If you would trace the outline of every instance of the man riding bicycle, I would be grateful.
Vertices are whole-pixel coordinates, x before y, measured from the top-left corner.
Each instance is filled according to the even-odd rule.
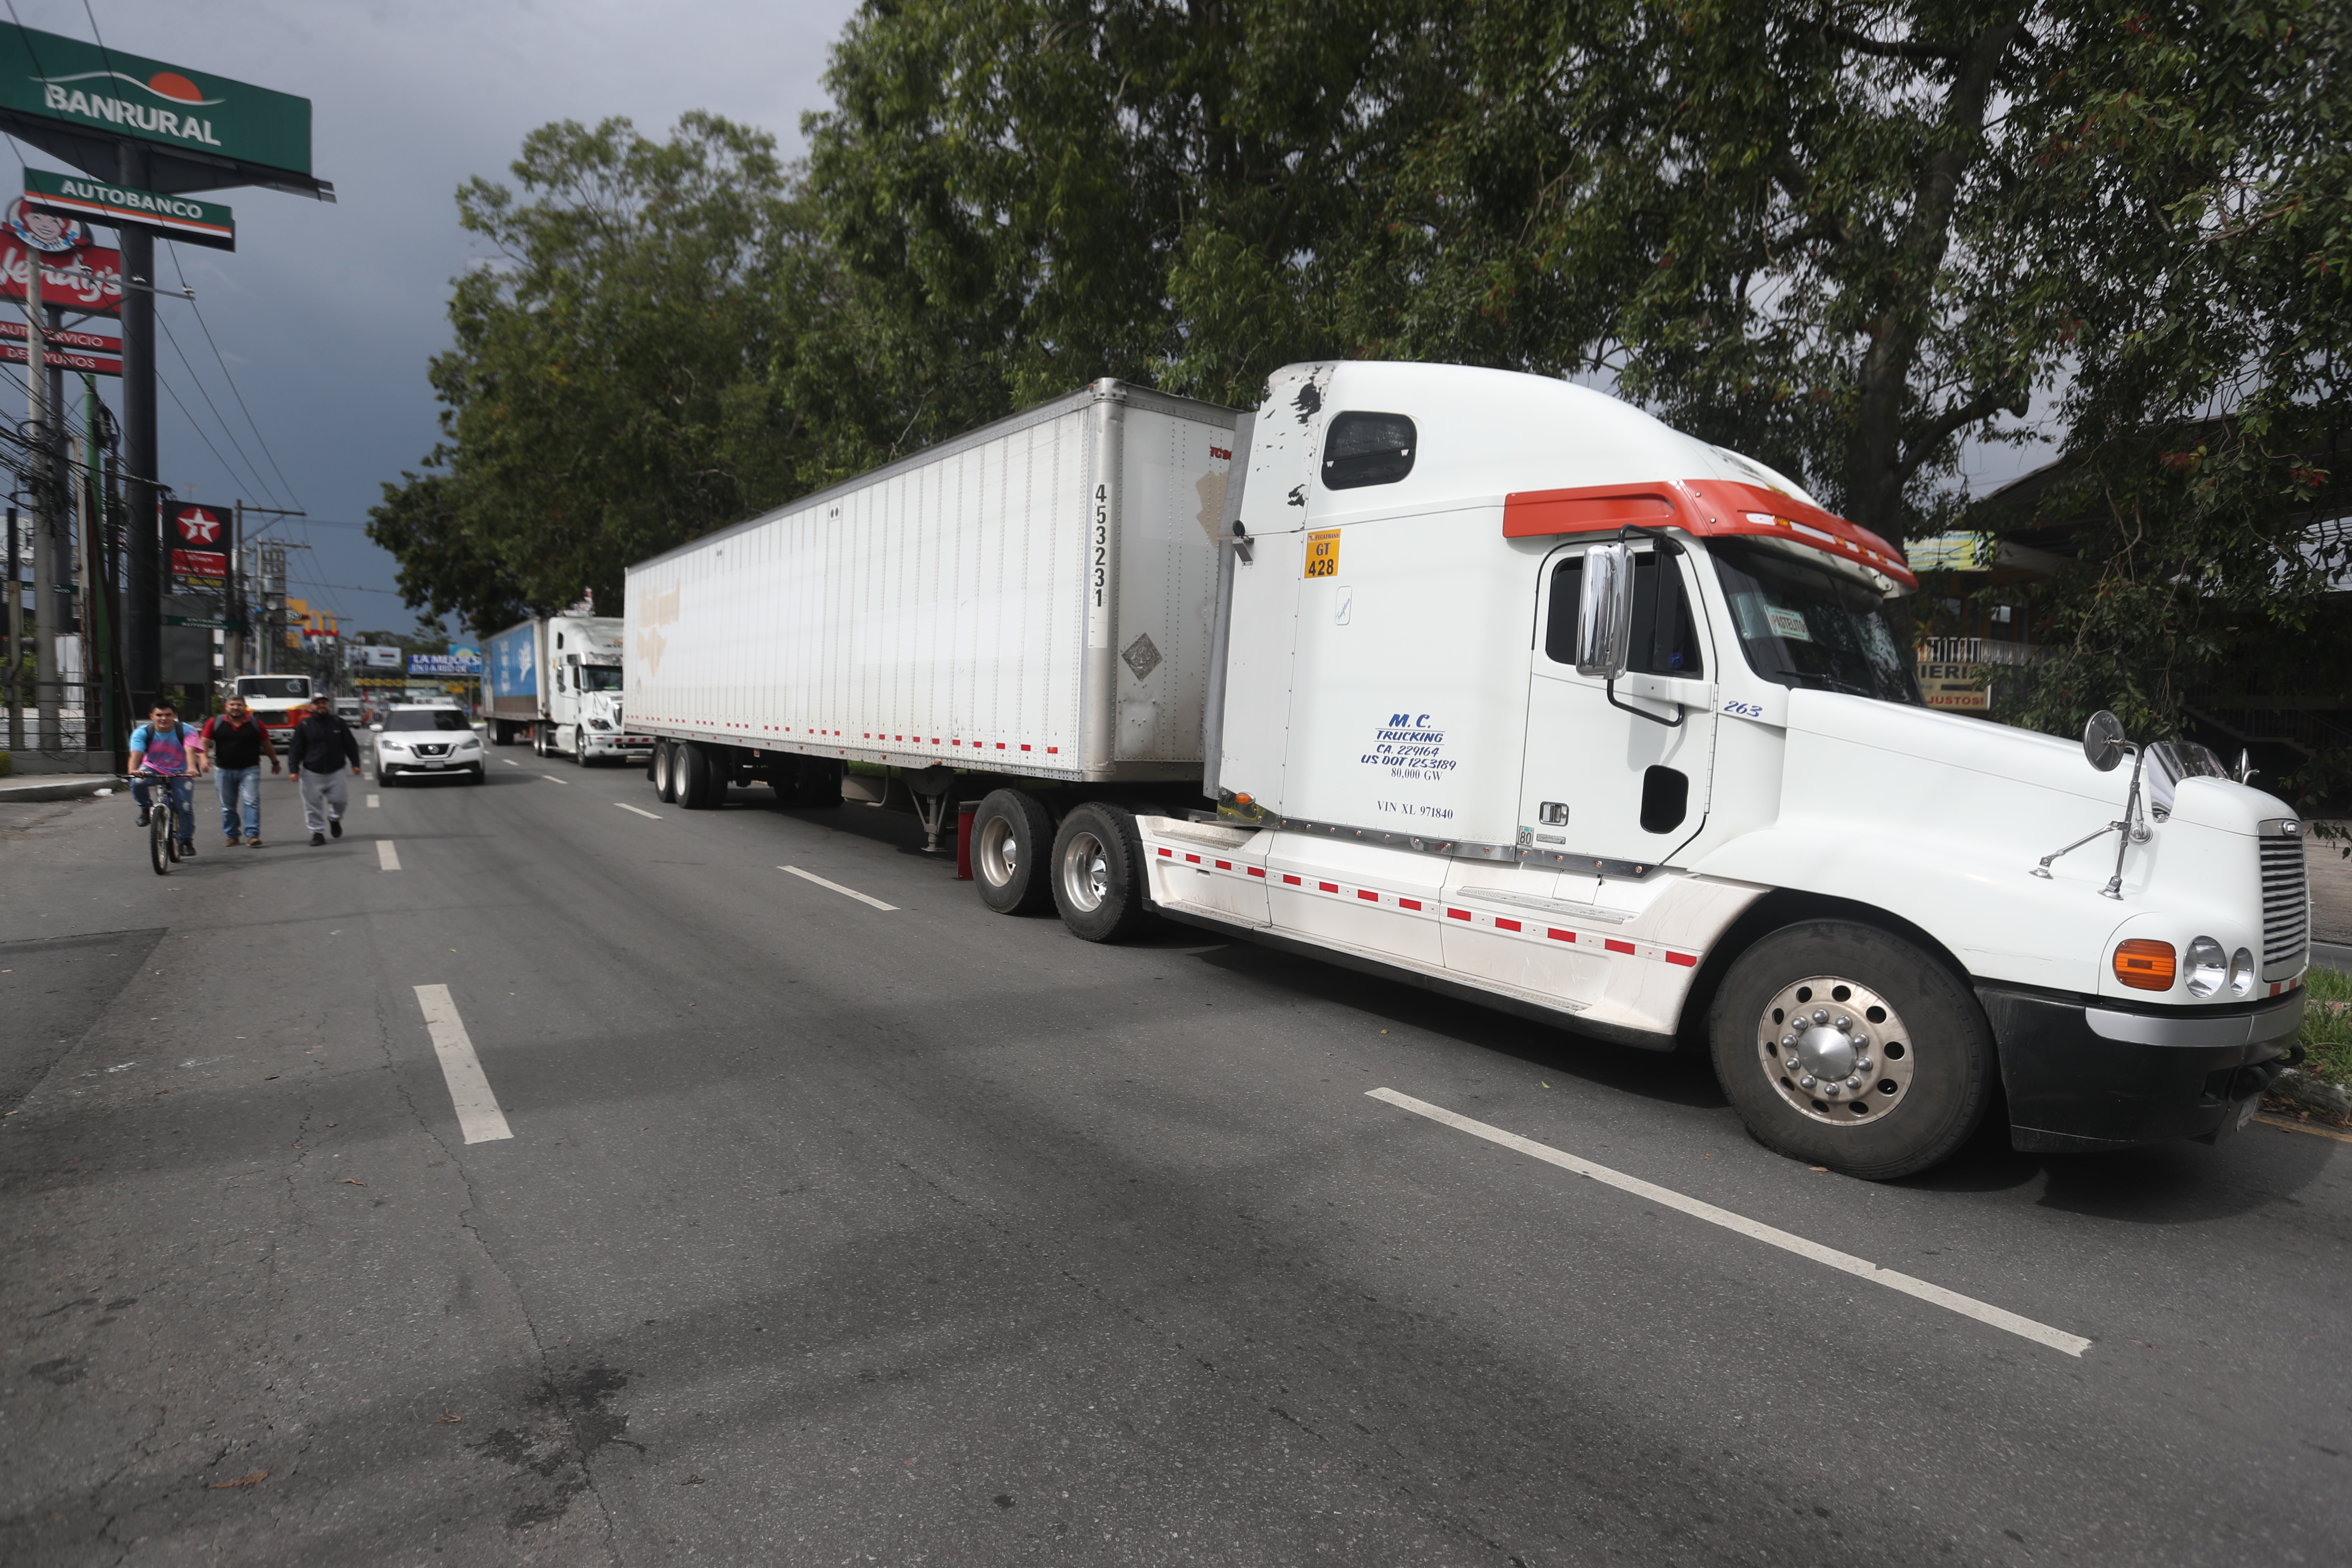
[[[133,782],[131,792],[142,827],[150,824],[151,790],[160,785],[164,795],[164,807],[173,813],[171,826],[184,857],[194,857],[193,777],[204,771],[205,755],[199,731],[180,721],[173,704],[160,701],[153,706],[149,721],[134,730],[130,740],[130,761]]]

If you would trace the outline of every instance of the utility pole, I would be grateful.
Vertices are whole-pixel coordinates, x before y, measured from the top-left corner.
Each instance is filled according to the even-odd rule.
[[[232,524],[228,604],[224,618],[231,624],[227,637],[230,649],[229,663],[233,673],[243,673],[247,645],[245,600],[240,572],[246,514],[299,518],[307,517],[307,512],[299,509],[281,509],[246,503],[240,500],[236,503]],[[263,646],[261,638],[256,637],[254,647]],[[264,596],[257,592],[254,597],[260,599]]]
[[[42,299],[43,253],[26,246],[27,293],[25,308],[27,328],[28,430],[37,450],[27,488],[34,504],[31,520],[35,580],[35,750],[48,751],[59,749],[57,639],[59,614],[54,542],[55,506],[48,462],[49,440],[48,378],[46,374],[46,318]]]
[[[6,738],[12,754],[24,750],[22,661],[23,658],[23,583],[18,509],[11,505],[6,510],[7,580],[5,615],[6,652],[5,694],[7,708]]]
[[[124,279],[121,309],[122,353],[122,456],[128,508],[125,637],[127,670],[134,710],[152,703],[161,683],[162,554],[156,476],[159,469],[154,339],[154,240],[151,230],[126,225],[119,229]],[[118,178],[125,186],[152,189],[149,151],[142,142],[127,138],[118,142]]]

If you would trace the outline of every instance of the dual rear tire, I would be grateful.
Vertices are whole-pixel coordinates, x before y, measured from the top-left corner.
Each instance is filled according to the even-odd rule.
[[[1141,844],[1131,811],[1103,802],[1087,802],[1073,808],[1056,828],[1042,803],[1023,790],[998,789],[983,798],[972,816],[971,875],[984,904],[1001,914],[1039,914],[1050,904],[1073,933],[1090,942],[1118,942],[1136,934],[1150,919]]]

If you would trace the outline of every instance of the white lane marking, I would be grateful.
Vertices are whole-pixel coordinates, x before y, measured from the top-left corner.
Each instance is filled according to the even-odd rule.
[[[1809,1259],[1876,1283],[2079,1358],[2093,1342],[1779,1229],[1385,1088],[1367,1091],[1370,1097]]]
[[[464,1142],[470,1143],[512,1138],[513,1134],[490,1089],[478,1057],[446,984],[427,984],[414,987],[454,1103]]]
[[[661,816],[625,803],[615,801],[614,804],[623,809],[653,820],[661,820]]]
[[[562,784],[568,784],[569,781],[560,777],[543,774],[540,776],[550,782],[553,782]]]
[[[779,869],[866,904],[880,910],[895,910],[897,907],[793,866],[781,866]]]
[[[365,797],[365,806],[369,808],[380,808],[380,795],[370,793]]]
[[[386,839],[377,839],[377,847],[381,869],[386,871],[395,871],[401,868],[397,852],[393,841]]]
[[[518,762],[512,759],[500,759],[504,764],[509,766],[519,767],[521,765]]]

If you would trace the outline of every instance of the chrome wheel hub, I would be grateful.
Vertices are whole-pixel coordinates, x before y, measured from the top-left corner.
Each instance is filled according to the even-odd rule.
[[[1003,816],[990,819],[979,838],[979,864],[981,872],[993,887],[1008,887],[1018,873],[1019,853],[1018,839],[1011,823]]]
[[[1813,976],[1791,984],[1775,995],[1759,1018],[1757,1030],[1759,1065],[1777,1093],[1793,1108],[1813,1121],[1853,1126],[1876,1120],[1898,1103],[1910,1086],[1915,1059],[1908,1031],[1887,1000],[1868,987],[1838,976]]]
[[[1101,907],[1108,893],[1107,854],[1102,845],[1091,833],[1076,833],[1064,849],[1062,870],[1063,891],[1066,901],[1074,909],[1089,911]]]

